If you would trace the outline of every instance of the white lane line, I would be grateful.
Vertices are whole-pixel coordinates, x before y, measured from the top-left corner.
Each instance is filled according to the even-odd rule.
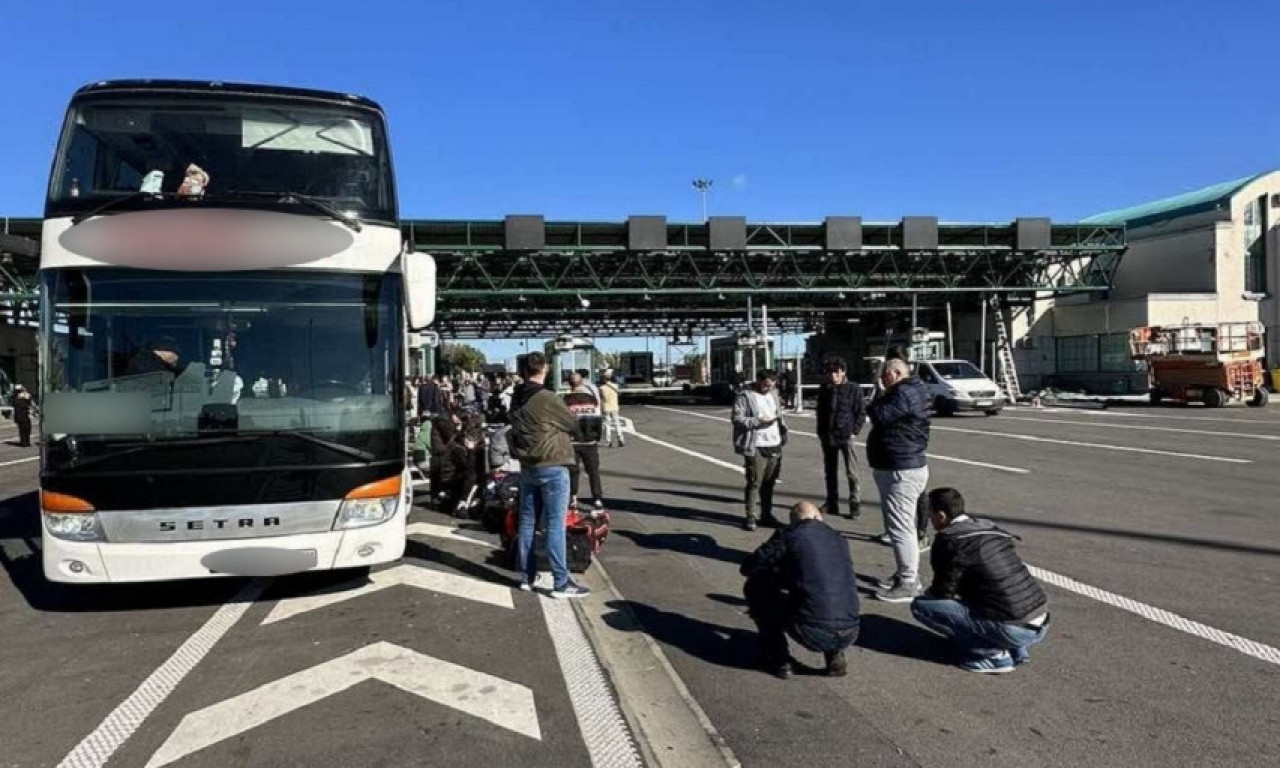
[[[346,655],[287,676],[211,706],[186,715],[159,750],[150,759],[146,768],[160,768],[209,746],[238,735],[312,703],[340,693],[366,680],[377,680],[539,741],[542,737],[536,711],[534,695],[528,687],[385,642],[376,642]],[[336,763],[346,764],[340,757]]]
[[[1106,591],[1053,572],[1028,564],[1032,573],[1046,582],[1089,598],[1130,612],[1149,620],[1218,644],[1270,663],[1280,665],[1280,649],[1257,642],[1183,617],[1165,610]],[[681,452],[718,465],[723,464],[715,458],[682,448]]]
[[[595,652],[569,602],[545,596],[539,596],[540,607],[564,677],[576,720],[588,751],[593,768],[643,768],[643,761],[631,730],[622,712],[616,695]]]
[[[0,463],[0,468],[21,464],[39,460],[39,455],[22,458],[21,459]]]
[[[1280,665],[1280,649],[1236,635],[1147,604],[1127,598],[1049,571],[1028,564],[1028,568],[1037,578],[1064,589],[1129,612],[1155,622],[1204,639],[1272,664]]]
[[[407,535],[422,535],[467,543],[488,548],[498,548],[493,544],[489,542],[467,536],[457,528],[449,526],[423,522],[408,524],[406,531]]]
[[[635,437],[692,457],[698,458],[721,467],[737,472],[741,474],[745,474],[744,467],[727,462],[705,455],[639,432],[632,432]]]
[[[1067,409],[1046,407],[1041,409],[1027,409],[1022,412],[1065,413],[1098,417],[1110,417],[1148,419],[1163,419],[1198,422],[1219,422],[1237,424],[1245,423],[1255,425],[1280,426],[1280,420],[1260,415],[1257,409],[1249,409],[1250,414],[1258,414],[1255,418],[1249,420],[1207,416],[1192,416],[1171,414],[1141,413],[1129,411]]]
[[[927,453],[928,458],[941,461],[956,463],[990,469],[1013,474],[1030,474],[1030,469],[1002,465],[933,453]],[[665,411],[723,422],[731,422],[731,419],[709,414],[681,410],[660,406],[646,406],[653,409]],[[788,429],[790,433],[817,439],[817,434],[793,429]],[[685,450],[677,446],[667,445],[677,450]],[[654,438],[644,437],[644,439],[654,441]],[[859,446],[865,450],[865,446]]]
[[[1203,430],[1184,428],[1151,426],[1131,424],[1113,424],[1073,420],[1067,419],[1022,417],[1005,415],[1001,417],[1000,422],[1011,420],[1047,424],[1058,424],[1077,425],[1100,428],[1122,429],[1165,432],[1252,439],[1268,441],[1280,441],[1280,436]]]
[[[59,768],[102,768],[137,729],[237,622],[259,597],[268,582],[264,580],[253,580],[227,603],[222,606],[128,697],[112,711],[98,727],[81,741],[59,764]]]
[[[932,430],[968,434],[972,434],[1033,442],[1072,446],[1131,453],[1145,454],[1232,464],[1251,464],[1251,460],[1228,457],[1186,453],[1153,449],[1085,442],[984,430],[968,429],[953,427],[941,427],[934,423]]]
[[[261,624],[271,624],[307,612],[399,585],[404,585],[509,609],[514,609],[510,588],[471,577],[409,565],[401,565],[371,573],[367,579],[352,580],[340,585],[314,593],[281,599]]]

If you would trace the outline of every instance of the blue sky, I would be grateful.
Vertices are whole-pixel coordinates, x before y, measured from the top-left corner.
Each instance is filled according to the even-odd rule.
[[[38,216],[55,137],[66,100],[75,87],[93,80],[144,76],[272,82],[358,92],[380,101],[389,112],[403,214],[423,218],[497,218],[509,213],[542,213],[552,219],[619,220],[632,213],[659,213],[680,221],[701,217],[692,178],[712,177],[711,212],[774,221],[813,221],[829,214],[858,214],[875,221],[922,213],[963,221],[1005,221],[1024,214],[1068,220],[1279,166],[1280,100],[1274,97],[1272,55],[1280,22],[1280,4],[1263,0],[1128,2],[963,2],[952,0],[837,2],[530,0],[523,2],[332,2],[70,2],[11,3],[3,15],[0,216]]]

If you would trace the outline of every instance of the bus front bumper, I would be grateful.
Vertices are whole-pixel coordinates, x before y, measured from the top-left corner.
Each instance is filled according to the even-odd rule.
[[[75,542],[46,536],[42,555],[44,574],[51,581],[69,583],[120,583],[235,576],[274,576],[305,571],[362,567],[395,561],[403,556],[406,533],[405,515],[402,511],[383,523],[365,528],[243,540],[143,543]]]

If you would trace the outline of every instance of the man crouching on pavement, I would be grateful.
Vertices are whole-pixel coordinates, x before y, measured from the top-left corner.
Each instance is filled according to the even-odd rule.
[[[968,657],[959,664],[965,670],[986,674],[1004,674],[1029,661],[1029,646],[1044,640],[1050,622],[1046,595],[1014,549],[1015,536],[986,521],[967,516],[963,496],[954,488],[939,488],[928,493],[932,525],[938,532],[930,557],[935,580],[926,594],[912,601],[911,612],[920,623],[952,639]]]
[[[802,501],[791,509],[789,526],[779,530],[745,560],[740,570],[747,579],[743,589],[750,615],[758,627],[762,666],[777,678],[788,679],[792,671],[787,634],[810,651],[824,653],[827,676],[842,676],[846,674],[845,650],[856,640],[859,629],[859,602],[848,544],[840,534],[824,523],[817,506]]]

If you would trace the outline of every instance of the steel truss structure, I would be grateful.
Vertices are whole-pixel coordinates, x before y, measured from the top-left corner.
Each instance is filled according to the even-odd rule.
[[[536,249],[507,248],[506,221],[415,220],[404,223],[404,235],[415,250],[435,256],[440,286],[437,331],[448,338],[544,338],[562,333],[616,336],[720,335],[745,329],[747,297],[768,306],[770,325],[784,332],[819,331],[867,313],[910,311],[913,300],[922,306],[946,302],[977,305],[983,295],[1000,294],[1014,309],[1037,296],[1108,290],[1126,245],[1123,226],[1052,224],[1046,248],[1019,248],[1015,224],[937,224],[937,247],[905,249],[903,223],[862,223],[860,248],[828,249],[824,224],[746,224],[744,248],[712,248],[708,224],[666,224],[666,247],[641,250],[629,249],[627,222],[547,222],[543,227],[544,245]],[[35,297],[39,219],[5,219],[0,249],[0,301],[10,322],[31,313]]]
[[[416,250],[432,254],[438,263],[440,286],[439,332],[454,338],[545,337],[559,333],[617,335],[724,334],[746,328],[745,297],[768,305],[771,324],[786,332],[821,331],[828,322],[843,322],[863,312],[909,311],[913,294],[919,303],[978,302],[983,294],[1003,294],[1010,305],[1024,304],[1037,295],[1105,291],[1110,287],[1125,244],[1124,227],[1069,224],[1051,226],[1048,249],[1017,249],[1015,228],[1012,224],[939,224],[937,248],[905,249],[902,224],[862,224],[862,247],[852,251],[826,248],[824,224],[747,224],[745,249],[711,249],[707,224],[668,224],[666,249],[628,250],[627,223],[546,223],[544,248],[533,250],[506,249],[504,222],[417,221],[406,224],[406,235]]]

